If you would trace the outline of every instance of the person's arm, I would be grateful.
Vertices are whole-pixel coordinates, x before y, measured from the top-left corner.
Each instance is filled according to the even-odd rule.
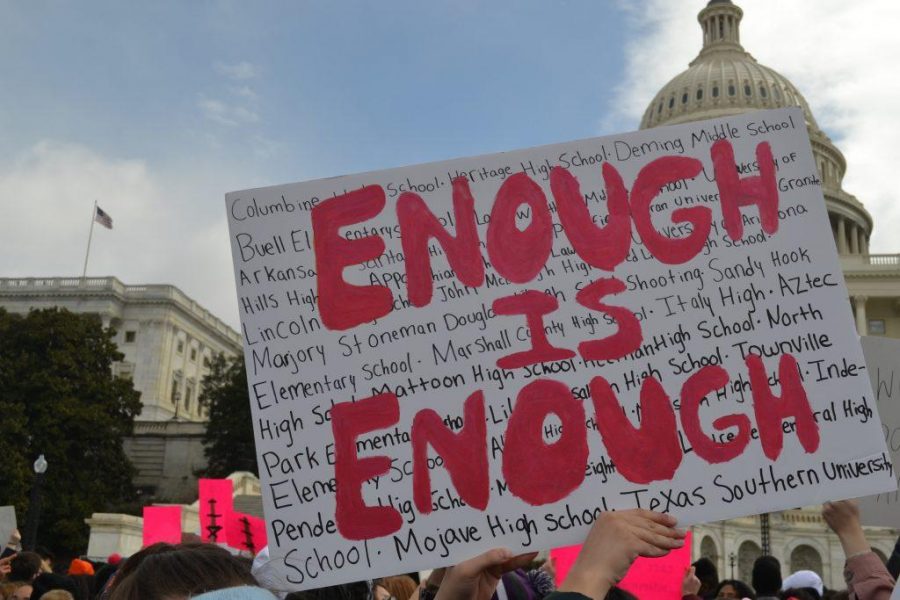
[[[684,545],[685,532],[675,528],[676,520],[669,515],[642,509],[606,512],[601,515],[590,531],[575,562],[557,593],[576,594],[596,600],[602,600],[611,588],[623,578],[631,565],[638,556],[651,557],[664,556],[671,550]],[[548,598],[561,598],[552,593]]]
[[[0,559],[13,555],[21,550],[21,537],[18,530],[14,529],[11,534],[7,543],[0,554]]]
[[[682,600],[702,600],[698,594],[702,584],[695,574],[696,567],[691,566],[686,569],[682,582]]]
[[[509,549],[493,549],[447,569],[440,582],[435,600],[489,600],[494,593],[503,574],[510,571],[526,566],[536,557],[536,552],[514,556]]]
[[[844,574],[851,600],[889,600],[894,587],[894,580],[881,561],[871,550],[860,523],[858,504],[854,501],[827,502],[823,506],[823,516],[826,522],[837,535],[840,541],[846,557]]]

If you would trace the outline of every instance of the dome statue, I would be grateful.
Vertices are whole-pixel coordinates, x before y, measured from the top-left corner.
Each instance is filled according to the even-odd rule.
[[[843,190],[842,182],[846,167],[844,156],[819,127],[806,100],[789,80],[774,70],[757,62],[741,45],[739,27],[744,11],[729,0],[712,0],[697,15],[703,31],[703,45],[699,53],[686,70],[676,76],[659,91],[645,111],[640,125],[641,129],[727,116],[754,110],[799,106],[803,110],[834,236],[841,254],[866,254],[873,224],[871,216],[858,199]]]

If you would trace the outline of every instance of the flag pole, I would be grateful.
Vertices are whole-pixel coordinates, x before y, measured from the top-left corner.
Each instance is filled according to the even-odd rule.
[[[82,285],[85,279],[92,236],[92,233],[96,215],[97,205],[97,201],[95,200],[93,205],[89,234],[83,271],[82,278]]]

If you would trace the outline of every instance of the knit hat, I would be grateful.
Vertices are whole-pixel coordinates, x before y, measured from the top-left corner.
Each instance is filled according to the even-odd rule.
[[[72,560],[67,572],[70,575],[94,575],[94,570],[93,566],[90,562],[76,558]]]
[[[114,552],[108,556],[106,561],[108,565],[117,566],[122,560],[122,556],[118,553]]]
[[[822,580],[820,576],[814,572],[809,570],[801,570],[792,574],[783,580],[782,590],[786,590],[792,588],[811,588],[816,590],[821,598],[823,594],[824,588]]]

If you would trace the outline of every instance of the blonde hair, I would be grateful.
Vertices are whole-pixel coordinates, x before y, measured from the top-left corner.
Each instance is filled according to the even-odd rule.
[[[57,589],[46,592],[37,600],[75,600],[72,594],[65,590]]]

